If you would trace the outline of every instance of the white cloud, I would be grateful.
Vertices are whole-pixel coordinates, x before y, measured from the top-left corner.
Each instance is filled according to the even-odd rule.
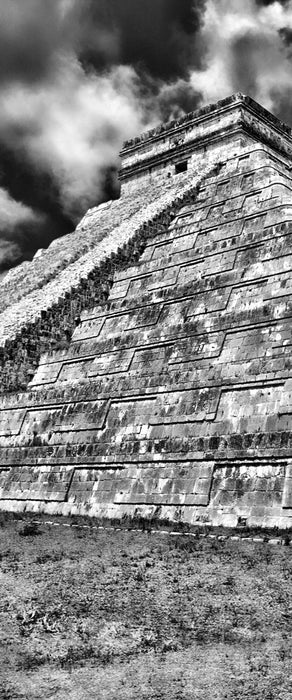
[[[17,226],[22,223],[37,222],[41,218],[34,211],[27,206],[14,200],[4,188],[0,188],[0,200],[1,222],[1,230],[7,232],[12,231]]]
[[[216,101],[236,91],[247,92],[267,108],[271,110],[276,109],[277,98],[287,91],[291,91],[292,66],[288,51],[284,44],[278,31],[284,27],[292,27],[292,2],[284,6],[277,1],[266,7],[259,8],[253,0],[208,0],[205,13],[202,34],[206,49],[206,60],[205,69],[201,71],[192,71],[191,82],[194,88],[202,92],[204,102]]]
[[[86,74],[73,55],[65,55],[60,59],[58,72],[51,82],[35,86],[15,84],[1,90],[0,101],[0,132],[5,133],[7,139],[26,153],[34,167],[42,167],[52,173],[60,188],[63,206],[65,211],[78,217],[94,199],[98,201],[98,195],[101,188],[100,178],[102,169],[112,163],[117,163],[117,155],[123,141],[143,128],[143,106],[139,98],[137,77],[133,68],[120,66],[103,75]]]

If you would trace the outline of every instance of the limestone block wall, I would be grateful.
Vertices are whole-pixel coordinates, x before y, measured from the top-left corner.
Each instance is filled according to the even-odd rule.
[[[216,172],[213,163],[196,180],[184,173],[144,211],[127,222],[115,231],[115,245],[131,240],[137,228],[164,212],[170,216],[145,239],[139,255],[116,269],[106,300],[83,311],[67,348],[43,354],[26,392],[2,396],[0,406],[0,508],[67,513],[84,513],[112,517],[132,513],[184,519],[191,522],[236,525],[238,518],[246,518],[249,524],[290,526],[292,514],[292,428],[291,314],[292,212],[290,159],[261,143],[246,142],[227,152],[225,162]],[[88,275],[99,258],[84,257],[78,269],[79,278]],[[8,332],[13,334],[15,326],[7,319]],[[67,288],[62,277],[62,292]],[[48,306],[53,301],[48,291]]]
[[[0,392],[8,392],[26,388],[37,367],[41,354],[58,346],[66,346],[83,310],[107,298],[115,271],[135,260],[150,237],[169,221],[178,206],[196,191],[205,175],[216,171],[221,167],[217,157],[207,157],[199,174],[194,171],[191,175],[182,173],[164,187],[156,185],[140,193],[140,197],[128,198],[99,207],[84,218],[73,235],[55,241],[52,252],[52,245],[30,264],[25,264],[23,276],[16,270],[0,286],[0,303],[2,298],[3,310],[0,314],[0,361],[1,367]],[[60,255],[68,246],[70,253],[60,261]],[[85,248],[90,250],[83,254]]]

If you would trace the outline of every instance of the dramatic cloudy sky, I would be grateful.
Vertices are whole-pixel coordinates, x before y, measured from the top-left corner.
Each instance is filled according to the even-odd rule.
[[[55,237],[72,230],[87,208],[116,193],[117,154],[123,141],[160,121],[174,117],[237,91],[249,94],[288,123],[292,123],[292,0],[273,1],[267,0],[0,0],[0,271],[32,256],[37,248],[46,246]]]

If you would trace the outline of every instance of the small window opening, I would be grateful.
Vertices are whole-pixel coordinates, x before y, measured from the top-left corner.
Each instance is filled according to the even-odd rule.
[[[180,174],[178,173],[186,172],[188,168],[188,161],[186,160],[175,164],[175,174]]]
[[[242,186],[245,187],[252,187],[254,182],[254,173],[248,173],[244,175],[242,181]]]

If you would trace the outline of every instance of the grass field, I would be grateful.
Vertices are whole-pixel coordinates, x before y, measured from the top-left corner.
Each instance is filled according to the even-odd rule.
[[[115,532],[41,525],[32,527],[23,521],[0,517],[0,556],[1,562],[0,597],[0,700],[28,699],[88,700],[292,700],[292,547],[248,542],[225,541],[125,531]]]

